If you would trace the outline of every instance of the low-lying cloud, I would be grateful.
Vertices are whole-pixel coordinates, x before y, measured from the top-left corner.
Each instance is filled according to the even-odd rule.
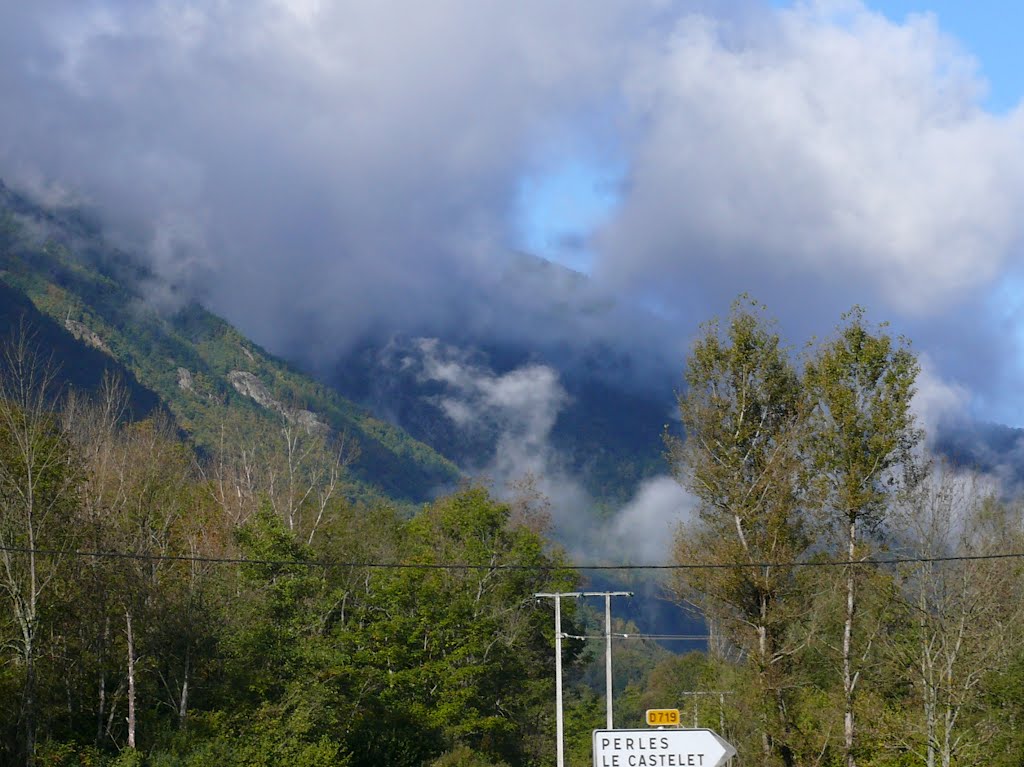
[[[578,561],[599,561],[661,564],[667,562],[676,528],[691,515],[696,503],[671,476],[655,476],[640,483],[631,500],[601,523],[595,511],[600,502],[589,494],[582,478],[574,475],[550,440],[559,412],[571,402],[560,382],[558,372],[546,365],[527,364],[500,375],[462,351],[432,339],[418,339],[407,354],[404,364],[415,367],[421,380],[444,385],[443,391],[429,398],[460,431],[477,434],[486,431],[493,448],[487,463],[467,466],[470,471],[487,479],[498,494],[514,493],[518,482],[526,478],[548,499],[557,536]]]
[[[665,476],[659,476],[642,482],[633,499],[616,515],[610,528],[612,537],[609,543],[631,553],[638,563],[664,563],[669,561],[673,541],[680,525],[690,520],[696,512],[697,500],[684,490],[675,479]]]

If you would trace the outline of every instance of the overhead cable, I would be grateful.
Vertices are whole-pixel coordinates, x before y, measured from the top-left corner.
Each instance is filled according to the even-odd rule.
[[[708,562],[665,564],[495,564],[481,564],[449,562],[386,562],[333,560],[329,559],[299,560],[167,554],[105,550],[56,549],[0,546],[0,552],[51,557],[63,557],[199,563],[205,564],[280,566],[301,566],[315,568],[475,571],[537,571],[541,572],[574,571],[662,571],[867,566],[890,566],[903,564],[981,561],[1024,558],[1024,552],[1008,552],[968,555],[924,556],[911,556],[882,559],[868,558],[853,560],[817,560],[778,562]]]

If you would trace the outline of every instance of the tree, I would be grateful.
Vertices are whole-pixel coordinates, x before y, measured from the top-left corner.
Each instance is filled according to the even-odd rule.
[[[280,465],[268,460],[267,478],[268,496],[276,511],[285,521],[289,529],[306,539],[307,544],[311,544],[340,488],[347,468],[358,455],[358,447],[343,433],[333,440],[325,433],[326,427],[308,425],[291,421],[286,418],[281,430],[283,441]]]
[[[124,452],[120,443],[120,431],[128,411],[128,394],[119,381],[105,376],[97,397],[89,397],[73,390],[68,393],[61,414],[62,426],[72,441],[83,468],[83,480],[80,491],[79,542],[86,550],[99,551],[109,548],[112,511],[124,505],[126,488],[123,479]],[[115,606],[118,590],[115,586],[117,562],[104,558],[92,558],[81,561],[77,586],[83,597],[73,601],[75,619],[83,625],[82,655],[89,655],[95,676],[96,701],[95,706],[95,742],[98,746],[110,736],[114,717],[114,703],[109,684],[120,664],[113,660],[112,622],[120,623]]]
[[[24,671],[22,710],[23,746],[28,765],[34,763],[36,732],[38,636],[43,607],[63,564],[66,552],[72,545],[80,476],[73,449],[51,409],[55,397],[53,368],[36,357],[31,335],[23,328],[3,348],[0,363],[0,562],[2,569],[0,584],[9,598],[18,632],[19,659]]]
[[[342,745],[348,724],[358,714],[360,699],[355,687],[351,657],[333,632],[337,620],[336,601],[321,568],[308,566],[312,551],[294,535],[267,502],[236,531],[241,553],[254,563],[243,565],[222,641],[225,658],[224,696],[220,702],[224,713],[214,719],[240,764],[347,764]]]
[[[860,638],[856,634],[858,568],[854,563],[863,554],[864,537],[879,529],[898,490],[916,478],[914,450],[922,436],[910,408],[919,364],[903,339],[895,341],[882,329],[868,327],[862,309],[855,308],[847,314],[837,336],[818,351],[805,370],[806,385],[814,406],[804,448],[823,515],[848,562],[845,581],[845,604],[841,651],[844,723],[844,757],[847,767],[856,767],[854,706],[861,674],[857,653],[862,657],[868,647],[857,647]]]
[[[494,760],[520,764],[525,758],[523,743],[538,710],[550,710],[553,664],[550,614],[538,608],[532,596],[538,591],[565,590],[575,583],[560,554],[549,552],[546,540],[526,527],[510,523],[511,508],[491,498],[484,488],[469,487],[425,508],[408,523],[403,560],[410,567],[378,573],[374,595],[347,637],[354,656],[364,658],[369,670],[376,668],[380,687],[362,713],[362,734],[355,737],[368,748],[353,751],[353,764],[404,763],[399,757],[378,751],[385,741],[412,764],[463,744]],[[371,728],[384,725],[378,733]]]
[[[136,734],[140,660],[147,652],[146,644],[162,614],[168,610],[173,591],[167,582],[172,568],[166,557],[170,555],[193,553],[184,549],[185,540],[178,530],[193,511],[194,498],[191,492],[192,460],[186,446],[174,438],[172,424],[164,418],[158,417],[127,426],[122,433],[123,458],[119,466],[125,488],[122,507],[112,510],[110,538],[118,550],[134,555],[118,565],[121,574],[120,607],[124,619],[128,715],[127,746],[134,749],[137,745]]]
[[[333,434],[322,424],[297,421],[282,416],[279,441],[255,445],[241,435],[241,428],[229,437],[222,435],[221,447],[210,472],[217,501],[239,524],[258,509],[261,502],[266,500],[294,534],[310,545],[331,515],[346,504],[341,495],[345,485],[348,468],[359,456],[359,445],[345,433]]]
[[[914,753],[926,767],[944,767],[983,759],[982,747],[995,736],[1003,712],[988,710],[982,703],[984,680],[1009,668],[1014,637],[1019,634],[1024,616],[1019,593],[1020,566],[1015,561],[975,559],[938,561],[934,558],[958,556],[973,557],[1005,551],[1009,541],[1020,541],[1019,520],[976,475],[956,471],[943,464],[900,505],[891,524],[905,553],[922,559],[902,568],[900,583],[904,609],[904,630],[891,636],[886,652],[895,662],[894,674],[906,675],[913,685],[913,695],[921,717],[904,717],[898,744]]]
[[[140,423],[126,423],[128,393],[118,381],[107,379],[94,400],[70,396],[62,412],[64,425],[76,444],[87,474],[81,491],[81,533],[93,550],[113,550],[131,555],[121,559],[101,558],[86,562],[83,571],[94,588],[93,650],[98,657],[97,742],[113,735],[117,699],[124,693],[127,706],[125,740],[127,747],[136,748],[141,681],[140,672],[160,627],[177,624],[188,604],[189,581],[174,577],[174,566],[162,558],[169,554],[195,553],[189,535],[200,517],[200,494],[194,480],[192,455],[177,437],[172,423],[162,413]],[[190,643],[187,636],[169,644],[183,645],[182,673],[175,674],[178,691],[174,696],[180,719],[187,704]],[[121,665],[109,662],[116,645],[122,656],[124,675],[110,694],[109,681],[122,675],[111,673]],[[116,626],[122,626],[123,644],[118,640]]]
[[[764,564],[796,561],[811,543],[800,509],[801,495],[798,446],[806,411],[800,380],[772,325],[762,317],[762,308],[742,298],[735,303],[724,331],[716,321],[707,325],[688,357],[685,378],[686,390],[677,398],[686,441],[667,440],[676,477],[699,501],[697,522],[678,531],[674,557],[678,564],[700,561],[737,565],[731,568],[682,570],[677,586],[683,597],[697,604],[709,620],[718,622],[743,649],[756,670],[760,697],[760,734],[764,761],[792,764],[795,758],[787,739],[790,726],[785,698],[787,666],[797,648],[791,628],[802,615],[795,596],[801,587],[793,567]]]

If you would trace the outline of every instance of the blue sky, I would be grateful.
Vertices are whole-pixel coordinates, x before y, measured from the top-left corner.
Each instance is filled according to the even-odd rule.
[[[530,253],[539,254],[581,272],[590,272],[592,254],[586,244],[587,237],[615,210],[618,198],[617,189],[623,174],[622,166],[593,161],[585,157],[570,158],[544,173],[523,178],[519,192],[518,215],[523,249]]]

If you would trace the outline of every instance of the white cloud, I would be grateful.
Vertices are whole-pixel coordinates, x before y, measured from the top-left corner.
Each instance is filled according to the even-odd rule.
[[[500,375],[472,360],[462,351],[442,344],[436,339],[418,339],[415,343],[420,379],[446,384],[444,392],[431,399],[463,432],[492,434],[496,447],[493,459],[489,464],[468,467],[504,485],[529,474],[537,478],[545,492],[549,492],[555,483],[567,483],[550,443],[550,436],[559,412],[568,401],[568,395],[561,385],[557,371],[545,365],[526,365]]]
[[[0,92],[6,113],[0,124],[0,176],[9,182],[54,181],[76,190],[99,208],[127,247],[151,251],[164,276],[194,286],[178,258],[165,271],[166,223],[194,222],[188,241],[209,302],[271,347],[282,348],[292,337],[330,339],[336,347],[383,321],[399,327],[424,320],[457,321],[457,300],[491,279],[495,263],[513,244],[511,215],[520,176],[552,135],[567,135],[579,116],[602,104],[622,62],[622,33],[648,22],[654,11],[624,0],[508,3],[447,0],[432,4],[247,0],[136,3],[123,0],[42,0],[4,5],[0,13]]]
[[[970,394],[967,388],[960,384],[942,379],[936,370],[934,364],[928,355],[919,355],[919,361],[921,366],[916,381],[916,391],[911,404],[918,426],[925,430],[927,441],[931,442],[938,434],[941,426],[965,421],[969,415]]]
[[[854,2],[799,4],[746,27],[701,15],[680,18],[662,44],[646,50],[630,76],[629,107],[636,129],[632,168],[621,214],[603,235],[601,272],[610,280],[630,283],[671,302],[683,294],[722,299],[748,287],[773,306],[803,291],[825,292],[833,302],[879,303],[902,316],[932,316],[976,296],[995,279],[1020,243],[1024,204],[1024,110],[996,118],[978,106],[984,87],[973,59],[937,30],[933,16],[915,16],[898,25]]]
[[[659,476],[646,481],[640,485],[634,497],[614,518],[610,531],[609,550],[617,550],[631,557],[634,562],[646,564],[663,564],[669,561],[673,541],[679,525],[690,520],[696,508],[697,500],[683,489],[676,480],[667,476]]]

